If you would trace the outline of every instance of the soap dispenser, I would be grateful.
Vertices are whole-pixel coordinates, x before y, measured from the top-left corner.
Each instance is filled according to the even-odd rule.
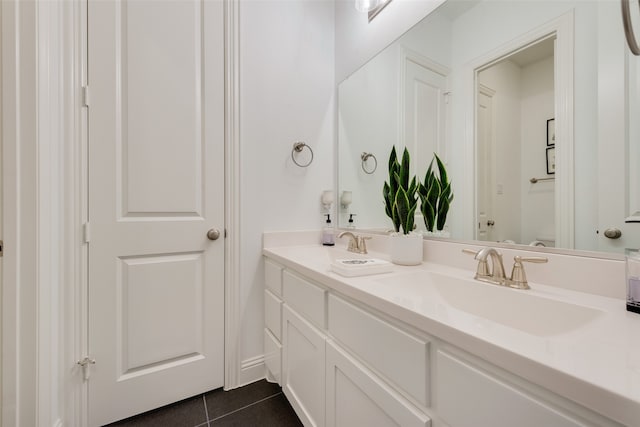
[[[353,216],[357,215],[355,214],[349,214],[349,216],[347,228],[350,229],[355,229],[354,219]]]
[[[326,220],[324,228],[323,226],[322,235],[322,244],[325,246],[333,246],[335,245],[334,238],[334,234],[332,224],[330,217],[330,214],[326,214],[327,219]]]

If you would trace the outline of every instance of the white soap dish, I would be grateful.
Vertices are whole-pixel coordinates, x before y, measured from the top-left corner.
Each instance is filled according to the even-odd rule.
[[[389,272],[393,270],[393,264],[384,260],[373,258],[362,259],[356,258],[351,259],[336,259],[331,265],[331,270],[345,277],[352,277],[377,274]]]

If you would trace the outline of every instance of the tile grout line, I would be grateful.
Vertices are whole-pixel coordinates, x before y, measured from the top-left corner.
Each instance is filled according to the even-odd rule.
[[[211,422],[216,421],[227,416],[243,410],[248,408],[257,404],[273,398],[283,393],[282,392],[282,391],[279,392],[272,395],[259,400],[245,406],[232,411],[225,414],[217,417],[209,421]]]
[[[202,397],[203,400],[207,424],[208,424],[210,420],[209,417],[207,404],[205,394],[203,394]]]

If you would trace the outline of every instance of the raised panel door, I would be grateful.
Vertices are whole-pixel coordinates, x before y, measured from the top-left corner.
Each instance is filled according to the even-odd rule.
[[[90,102],[88,117],[89,181],[89,355],[97,360],[89,380],[89,424],[101,425],[158,407],[223,385],[224,358],[224,242],[208,240],[207,230],[224,227],[224,42],[222,2],[155,0],[90,1],[88,7],[88,75]]]

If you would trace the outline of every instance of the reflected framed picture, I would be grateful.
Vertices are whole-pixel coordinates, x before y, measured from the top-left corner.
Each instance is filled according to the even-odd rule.
[[[546,164],[547,174],[555,174],[555,147],[554,146],[546,148]]]
[[[553,118],[548,120],[547,121],[547,141],[546,145],[549,146],[554,146],[555,144],[556,137],[555,136],[555,119]]]

